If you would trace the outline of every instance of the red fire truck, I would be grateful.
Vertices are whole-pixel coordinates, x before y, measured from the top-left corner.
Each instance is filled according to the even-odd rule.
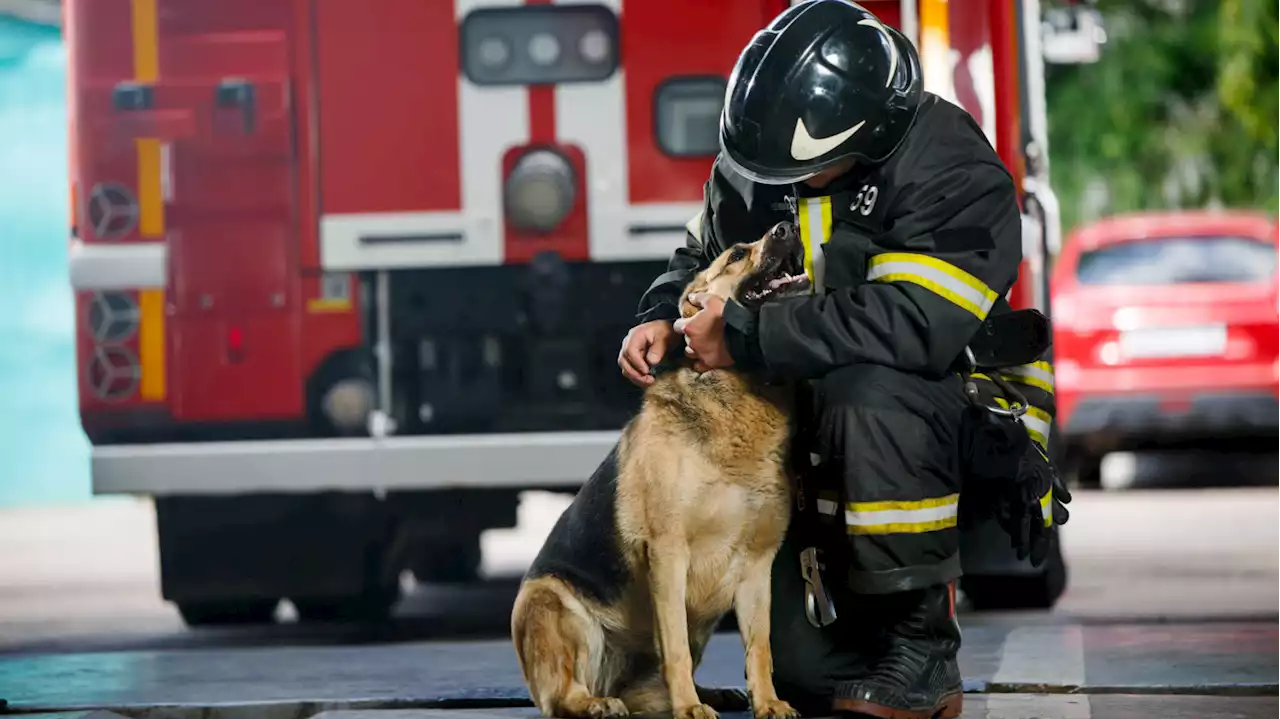
[[[68,0],[64,12],[69,50],[73,216],[69,274],[76,294],[81,421],[91,443],[93,491],[153,496],[160,544],[162,591],[190,624],[270,620],[279,599],[291,599],[303,620],[381,617],[396,599],[405,570],[423,581],[464,581],[478,576],[481,531],[514,525],[520,491],[574,491],[608,451],[640,397],[619,375],[614,358],[640,295],[684,238],[710,167],[727,74],[745,41],[786,5],[785,0],[601,0],[592,4],[523,0]],[[919,44],[929,88],[971,111],[1026,189],[1028,256],[1014,305],[1042,304],[1041,264],[1058,228],[1043,166],[1044,146],[1039,7],[1035,0],[867,0],[865,5]],[[999,574],[1044,585],[1041,573],[1016,568]]]

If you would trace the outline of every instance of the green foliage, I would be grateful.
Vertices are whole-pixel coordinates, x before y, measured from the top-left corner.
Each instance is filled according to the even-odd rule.
[[[1099,62],[1089,65],[1047,67],[1047,86],[1052,179],[1061,197],[1065,230],[1102,214],[1145,209],[1201,207],[1211,205],[1277,210],[1277,6],[1275,0],[1099,0],[1109,34]]]

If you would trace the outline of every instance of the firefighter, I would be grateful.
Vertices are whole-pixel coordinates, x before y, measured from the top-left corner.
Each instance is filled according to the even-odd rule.
[[[993,311],[1010,311],[1003,299],[1016,278],[1021,258],[1021,224],[1013,179],[973,119],[961,109],[923,90],[919,58],[910,41],[862,8],[844,0],[811,0],[787,9],[747,44],[732,71],[721,120],[720,151],[704,191],[704,210],[688,224],[688,240],[639,301],[638,324],[625,337],[618,361],[625,377],[644,387],[669,353],[684,352],[702,370],[731,367],[808,387],[793,456],[803,465],[797,513],[774,568],[773,635],[775,677],[781,695],[808,716],[833,711],[881,717],[954,717],[960,713],[961,677],[956,660],[962,636],[955,616],[961,479],[974,454],[973,404],[965,394],[967,348]],[[784,218],[799,223],[812,288],[806,295],[772,300],[755,311],[708,296],[692,298],[701,310],[689,320],[677,320],[680,294],[689,280],[729,245],[753,240]],[[1070,497],[1019,455],[1011,460],[1022,483],[1003,493],[1003,522],[1020,553],[1040,560]]]

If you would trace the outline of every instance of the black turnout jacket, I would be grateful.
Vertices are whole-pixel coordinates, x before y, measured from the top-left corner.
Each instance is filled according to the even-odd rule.
[[[816,287],[814,294],[768,302],[752,312],[732,302],[726,310],[726,342],[738,366],[785,379],[810,379],[851,363],[874,363],[913,373],[941,374],[952,368],[980,324],[1014,283],[1022,256],[1021,223],[1014,181],[972,116],[956,106],[927,92],[916,121],[900,148],[880,166],[857,166],[825,188],[758,185],[736,174],[717,158],[704,189],[704,209],[688,223],[687,244],[676,250],[665,273],[659,276],[639,301],[637,320],[677,319],[680,294],[692,278],[727,247],[760,238],[776,221],[796,220],[805,246],[805,266]]]

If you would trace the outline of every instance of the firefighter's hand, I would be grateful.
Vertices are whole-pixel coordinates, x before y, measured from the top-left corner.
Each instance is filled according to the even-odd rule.
[[[696,360],[694,370],[701,372],[733,366],[734,362],[725,343],[723,313],[726,301],[717,296],[705,293],[699,293],[689,296],[690,303],[702,309],[690,318],[681,318],[674,323],[674,330],[685,337],[685,354]]]
[[[627,380],[642,388],[650,385],[656,380],[649,374],[651,366],[660,362],[677,336],[669,320],[654,320],[632,328],[624,338],[618,357],[618,364]]]

